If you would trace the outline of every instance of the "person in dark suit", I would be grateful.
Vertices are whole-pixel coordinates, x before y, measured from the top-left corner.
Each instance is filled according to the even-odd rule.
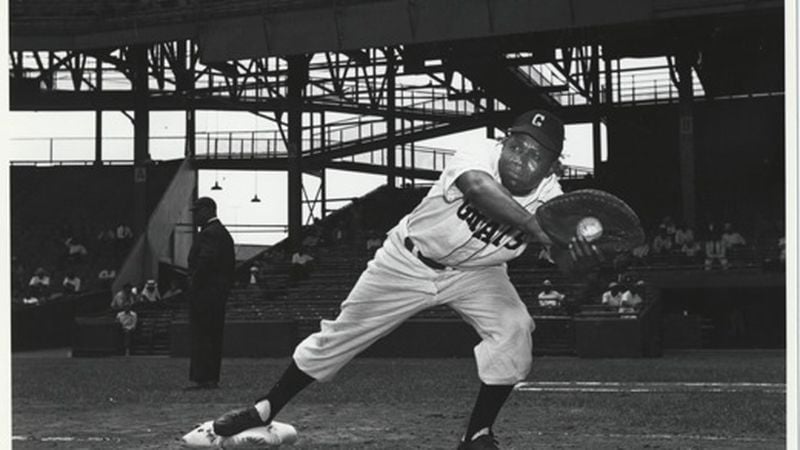
[[[185,390],[213,389],[218,387],[220,375],[225,308],[229,292],[234,282],[235,253],[232,237],[216,216],[218,207],[212,198],[200,197],[195,202],[192,208],[194,223],[202,229],[196,235],[188,256],[189,284],[188,296],[190,305],[191,359],[189,380],[194,383]]]

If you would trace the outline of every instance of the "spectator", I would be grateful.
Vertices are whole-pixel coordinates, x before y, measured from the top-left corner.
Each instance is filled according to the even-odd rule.
[[[134,287],[131,283],[125,283],[121,289],[114,296],[110,305],[111,310],[123,310],[127,307],[132,306],[135,302],[136,295]]]
[[[684,243],[683,244],[680,249],[682,257],[685,263],[690,264],[697,262],[700,254],[701,248],[700,243],[694,240],[689,241]]]
[[[156,281],[150,278],[145,284],[139,297],[139,302],[148,303],[157,303],[161,301],[161,295],[159,291],[158,286]]]
[[[382,239],[374,232],[370,232],[370,236],[366,243],[366,251],[370,252],[379,248],[380,248],[383,243]]]
[[[81,283],[80,279],[74,272],[70,271],[66,275],[62,282],[62,285],[64,294],[72,294],[76,293],[80,291]]]
[[[565,299],[565,295],[557,291],[553,288],[550,280],[544,280],[543,285],[543,289],[538,295],[538,302],[539,306],[544,307],[552,308],[561,306],[561,302]]]
[[[672,248],[673,239],[667,234],[666,228],[662,226],[653,241],[652,248],[653,254],[658,255],[666,254],[670,252]]]
[[[113,242],[116,238],[116,233],[114,229],[108,228],[104,228],[97,234],[97,241],[101,243],[105,242],[106,243]]]
[[[723,232],[721,238],[721,240],[726,250],[731,250],[732,248],[739,247],[746,245],[746,241],[741,234],[734,230],[731,223],[725,223]]]
[[[138,318],[137,313],[131,310],[131,305],[127,304],[122,311],[117,313],[116,318],[122,329],[124,353],[126,357],[130,355],[131,336],[137,325]]]
[[[620,313],[627,314],[636,313],[640,308],[643,302],[643,298],[645,293],[645,284],[643,280],[638,280],[633,286],[622,294],[621,303],[619,310]]]
[[[786,250],[785,252],[786,240],[784,236],[777,240],[777,247],[774,248],[774,253],[771,251],[768,256],[764,259],[762,268],[767,271],[777,271],[775,272],[785,271],[785,264]]]
[[[116,277],[117,276],[116,271],[112,268],[103,268],[98,274],[98,282],[102,288],[110,288],[111,284]]]
[[[120,254],[128,249],[133,239],[133,233],[130,227],[124,224],[120,224],[116,227],[115,234],[115,245],[117,253]]]
[[[636,247],[632,250],[632,255],[634,259],[634,263],[638,265],[646,265],[646,261],[650,251],[650,247],[648,243],[644,241],[640,246]]]
[[[127,241],[132,240],[133,236],[133,232],[129,226],[124,224],[117,225],[115,232],[115,238],[119,241]]]
[[[311,249],[315,248],[319,245],[320,241],[319,231],[316,225],[310,228],[308,235],[302,240],[302,246]]]
[[[331,233],[331,239],[333,243],[337,243],[341,242],[344,238],[344,233],[341,227],[341,225],[337,224],[333,229]]]
[[[254,264],[250,267],[249,272],[249,279],[248,284],[252,286],[254,286],[258,285],[258,279],[259,273],[260,271],[258,266]]]
[[[312,263],[314,261],[314,257],[307,253],[307,249],[301,246],[299,250],[292,255],[290,270],[290,280],[295,281],[307,278],[310,272]]]
[[[672,240],[674,240],[675,233],[677,232],[677,228],[671,216],[665,216],[659,228],[663,228],[667,236]]]
[[[46,271],[41,266],[35,271],[28,284],[30,296],[40,299],[46,298],[50,290],[50,278]]]
[[[686,244],[694,241],[694,234],[692,229],[684,224],[682,224],[676,229],[674,243],[677,248],[681,250],[685,243]]]
[[[114,245],[116,238],[116,234],[115,230],[111,227],[107,227],[100,230],[98,234],[96,239],[98,244],[99,253],[105,255],[109,255],[112,253]]]
[[[728,269],[728,261],[726,255],[726,248],[722,240],[721,235],[714,224],[709,224],[706,231],[705,242],[705,259],[704,266],[705,270],[711,270],[714,260],[718,260],[723,269]]]
[[[85,246],[72,237],[68,237],[64,243],[67,248],[67,256],[68,260],[73,261],[79,261],[89,254]]]
[[[605,305],[615,307],[621,307],[622,299],[623,287],[616,282],[611,282],[608,286],[608,290],[602,294],[602,304]]]

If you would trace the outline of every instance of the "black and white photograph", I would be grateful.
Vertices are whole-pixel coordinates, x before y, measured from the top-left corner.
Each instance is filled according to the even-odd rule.
[[[7,355],[3,449],[200,449],[279,448],[304,450],[787,449],[798,448],[797,299],[797,2],[765,0],[9,0],[3,21],[7,29],[3,180],[5,288],[10,314],[3,320]]]

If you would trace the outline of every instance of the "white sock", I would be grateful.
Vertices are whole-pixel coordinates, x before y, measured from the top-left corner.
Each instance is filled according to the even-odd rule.
[[[261,419],[265,422],[268,420],[271,412],[271,409],[269,401],[265,399],[266,400],[262,400],[255,404],[255,407],[258,412]]]
[[[469,440],[470,442],[473,441],[479,437],[484,435],[488,435],[490,433],[490,429],[488,427],[484,427],[473,435]]]

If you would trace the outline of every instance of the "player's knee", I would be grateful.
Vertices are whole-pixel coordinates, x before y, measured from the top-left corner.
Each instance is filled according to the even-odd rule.
[[[509,339],[517,340],[521,337],[531,334],[535,328],[535,323],[526,310],[525,312],[515,312],[511,314],[507,314],[505,318],[504,327]]]

